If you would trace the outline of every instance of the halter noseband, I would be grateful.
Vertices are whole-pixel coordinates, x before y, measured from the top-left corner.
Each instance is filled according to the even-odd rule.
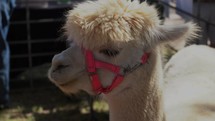
[[[103,93],[107,94],[108,93],[110,92],[116,87],[123,81],[125,75],[135,70],[142,65],[146,63],[149,57],[149,53],[144,53],[141,59],[141,63],[139,63],[134,66],[130,68],[125,68],[115,65],[105,62],[98,60],[95,59],[93,54],[92,51],[88,50],[87,50],[83,48],[84,53],[85,55],[85,59],[87,67],[87,70],[89,74],[91,81],[93,89],[94,92],[98,94]],[[111,85],[107,87],[103,87],[100,80],[98,75],[97,73],[97,69],[105,69],[110,71],[116,74],[116,75],[113,80]]]

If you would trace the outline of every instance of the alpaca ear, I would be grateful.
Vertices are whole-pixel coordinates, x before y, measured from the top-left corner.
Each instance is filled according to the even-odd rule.
[[[156,43],[166,43],[173,47],[174,48],[178,50],[179,49],[183,48],[187,42],[192,40],[197,37],[198,37],[197,32],[199,31],[199,27],[196,24],[192,23],[185,23],[187,24],[177,25],[171,25],[173,26],[163,25],[159,26],[155,33],[156,33]]]

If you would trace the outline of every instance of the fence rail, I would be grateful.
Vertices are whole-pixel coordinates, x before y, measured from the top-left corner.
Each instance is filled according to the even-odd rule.
[[[60,35],[61,35],[59,31],[63,25],[64,15],[67,10],[71,9],[71,5],[66,5],[59,7],[53,7],[53,6],[46,8],[32,8],[26,3],[31,2],[31,4],[39,2],[38,0],[32,0],[34,1],[27,0],[17,1],[17,6],[14,11],[12,18],[8,37],[11,50],[11,69],[10,73],[11,77],[11,89],[16,89],[17,85],[19,85],[19,88],[34,88],[37,82],[33,77],[33,73],[34,68],[45,63],[50,63],[51,60],[54,54],[57,53],[66,48],[66,43],[62,41],[58,41]],[[27,80],[22,80],[17,78],[26,71],[28,72],[30,78],[27,78]],[[23,86],[20,87],[20,83],[23,83]],[[56,0],[48,0],[53,2]],[[18,5],[22,4],[22,6]],[[46,1],[39,1],[42,2]]]

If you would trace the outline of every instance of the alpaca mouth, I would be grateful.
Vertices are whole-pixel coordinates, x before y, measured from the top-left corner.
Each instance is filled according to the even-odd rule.
[[[69,67],[69,65],[61,65],[57,66],[54,70],[53,68],[52,72],[59,72],[64,69]]]
[[[80,76],[82,76],[85,71],[83,68],[81,71],[80,71],[76,73],[72,74],[67,74],[63,73],[63,70],[62,69],[58,70],[60,69],[50,69],[48,73],[48,77],[50,80],[52,82],[60,86],[63,86],[69,83],[77,81]],[[69,66],[64,66],[66,67],[62,67],[65,69]]]
[[[62,83],[58,83],[57,85],[61,86],[59,87],[64,87],[72,83],[75,83],[78,79],[79,78],[74,78],[76,79],[73,79],[69,81],[65,81]]]

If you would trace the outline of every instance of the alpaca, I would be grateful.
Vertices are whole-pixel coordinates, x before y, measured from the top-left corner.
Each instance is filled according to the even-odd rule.
[[[187,39],[191,39],[196,36],[195,32],[199,29],[192,23],[188,23],[176,26],[167,26],[161,25],[156,11],[153,6],[149,6],[146,2],[140,3],[136,0],[98,0],[96,1],[86,2],[79,4],[72,10],[68,11],[67,19],[64,27],[65,35],[71,43],[70,47],[61,53],[54,56],[50,70],[48,75],[51,81],[65,93],[75,93],[81,90],[83,90],[92,95],[101,95],[107,102],[109,106],[110,116],[110,121],[165,121],[165,115],[163,101],[163,77],[160,50],[160,45],[169,42]]]
[[[215,49],[209,47],[204,45],[193,45],[183,49],[174,55],[165,66],[164,71],[165,88],[164,95],[164,99],[166,114],[166,119],[169,121],[214,121],[215,117],[215,97],[212,95],[215,95],[215,55]]]

